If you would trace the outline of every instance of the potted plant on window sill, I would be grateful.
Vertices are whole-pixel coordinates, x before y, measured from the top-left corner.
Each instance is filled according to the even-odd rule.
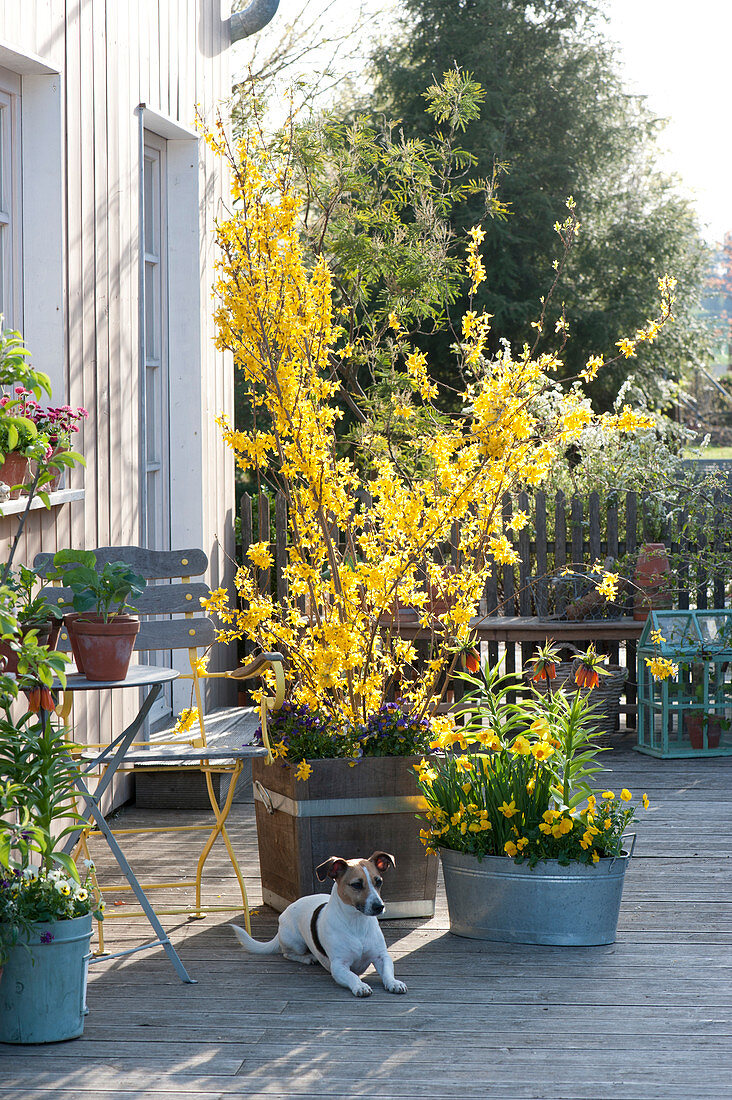
[[[510,704],[505,697],[518,686],[513,679],[486,668],[484,684],[470,677],[475,688],[469,733],[480,751],[456,755],[452,753],[417,765],[418,781],[430,808],[424,816],[423,843],[441,855],[452,933],[470,938],[535,944],[590,946],[614,942],[626,869],[632,852],[623,849],[624,833],[636,818],[629,790],[596,792],[587,781],[601,769],[595,757],[604,750],[592,743],[590,702],[578,696],[536,694],[523,704]]]
[[[14,402],[8,398],[0,398],[0,402],[4,401],[3,414],[0,418],[0,480],[10,487],[10,499],[18,499],[23,492],[29,471],[31,460],[41,461],[45,456],[49,446],[47,437],[39,433],[33,421],[26,417],[17,413],[13,408]]]
[[[123,562],[108,562],[98,569],[94,551],[61,550],[54,555],[53,566],[47,573],[48,580],[59,580],[68,592],[61,594],[65,605],[74,609],[64,617],[77,667],[88,679],[98,681],[117,681],[125,678],[140,625],[139,618],[128,613],[136,610],[128,601],[140,595],[146,586],[146,580]]]
[[[72,436],[79,431],[81,422],[89,416],[87,410],[82,407],[73,408],[69,405],[55,406],[41,406],[33,391],[17,385],[14,391],[14,406],[21,415],[31,421],[47,441],[46,462],[52,464],[53,470],[48,486],[48,492],[58,489],[63,468],[72,464],[69,460],[78,461],[80,457],[72,448]]]

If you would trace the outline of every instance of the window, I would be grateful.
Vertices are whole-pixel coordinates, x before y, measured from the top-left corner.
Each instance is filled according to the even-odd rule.
[[[66,344],[64,322],[63,87],[57,67],[44,59],[0,41],[0,310],[5,316],[5,325],[21,331],[28,347],[32,349],[34,366],[49,375],[56,402],[66,399]]]
[[[202,332],[198,133],[140,103],[138,110],[140,133],[140,384],[143,426],[141,449],[141,544],[156,549],[202,545],[204,500],[202,448],[202,410],[205,406],[201,365]],[[190,705],[190,685],[178,680],[171,688],[174,712]],[[171,710],[169,692],[151,716],[153,723]],[[171,654],[171,663],[180,662],[180,671],[189,671],[187,655]]]
[[[21,196],[22,192],[21,163],[21,115],[20,77],[0,67],[0,311],[4,319],[3,323],[6,328],[23,329],[22,289],[22,213]]]
[[[169,418],[168,331],[166,141],[156,135],[145,133],[143,173],[143,228],[144,270],[142,315],[144,326],[144,406],[143,485],[145,545],[152,549],[166,549],[170,547],[169,468]]]

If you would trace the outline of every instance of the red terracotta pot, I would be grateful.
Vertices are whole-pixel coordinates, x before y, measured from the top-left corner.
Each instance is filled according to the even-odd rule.
[[[5,642],[0,642],[0,658],[5,659],[5,666],[4,671],[7,673],[17,673],[18,667],[18,654],[15,650],[11,649],[9,644]],[[51,622],[45,622],[36,628],[37,638],[37,644],[42,645],[49,644],[49,640],[51,633]]]
[[[634,620],[645,621],[650,610],[667,609],[672,606],[672,593],[670,580],[671,570],[664,544],[648,543],[641,547],[635,573],[635,582],[637,589],[634,600]]]
[[[0,466],[0,480],[10,486],[21,485],[27,476],[29,467],[29,459],[18,452],[10,452],[5,457],[3,462]],[[10,499],[17,499],[21,494],[22,489],[18,488],[11,490]]]
[[[99,615],[82,614],[76,618],[73,625],[73,633],[83,664],[83,671],[87,679],[97,681],[117,681],[125,679],[140,626],[139,618],[120,615],[105,623]]]
[[[704,750],[704,730],[706,717],[707,739],[707,747],[712,750],[719,746],[722,731],[721,720],[715,717],[708,717],[702,714],[686,713],[684,717],[684,731],[689,737],[691,747],[695,750]]]
[[[83,656],[77,644],[75,633],[75,623],[80,613],[72,612],[63,616],[63,625],[67,634],[76,666],[78,672],[84,674]]]

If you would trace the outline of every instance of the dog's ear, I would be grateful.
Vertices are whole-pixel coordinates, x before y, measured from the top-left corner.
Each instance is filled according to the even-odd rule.
[[[394,868],[396,865],[394,857],[389,853],[377,851],[372,854],[368,860],[374,864],[379,872],[383,874],[389,867]]]
[[[347,861],[339,857],[332,856],[316,868],[316,873],[318,880],[322,882],[328,877],[335,880],[341,876],[347,868]]]

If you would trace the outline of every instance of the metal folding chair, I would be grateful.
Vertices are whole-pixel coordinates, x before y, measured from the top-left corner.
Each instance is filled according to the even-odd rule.
[[[208,585],[190,580],[205,573],[209,561],[202,550],[154,551],[132,546],[103,547],[94,551],[99,567],[110,561],[123,561],[149,581],[147,588],[135,601],[142,620],[135,650],[160,653],[186,649],[190,671],[178,676],[192,681],[192,701],[198,712],[195,727],[183,735],[135,743],[125,755],[123,767],[140,766],[147,770],[198,772],[203,774],[214,819],[213,825],[158,826],[113,830],[113,835],[204,831],[208,833],[197,861],[195,878],[168,882],[142,882],[143,890],[195,888],[195,905],[155,909],[156,914],[185,914],[200,918],[208,912],[238,910],[239,906],[202,904],[202,878],[206,860],[219,836],[224,843],[240,889],[246,927],[250,928],[248,899],[244,879],[226,827],[237,784],[247,757],[266,755],[271,760],[267,716],[284,702],[285,684],[282,654],[263,653],[231,672],[208,672],[200,657],[215,640],[216,625],[200,611],[200,598],[209,595]],[[264,746],[235,744],[226,735],[208,739],[201,681],[218,678],[244,681],[265,676],[259,710]],[[228,790],[220,806],[212,778],[215,774],[230,775]],[[34,568],[43,575],[52,568],[52,554],[40,554],[34,560]],[[67,603],[71,591],[51,586],[44,593],[60,603]],[[66,721],[71,717],[73,699],[65,698],[55,712]],[[58,648],[69,649],[65,630],[61,632]],[[81,837],[82,848],[87,855],[86,838],[96,834],[92,829]],[[106,919],[136,915],[108,911]],[[99,929],[100,950],[103,950],[103,929]],[[265,681],[271,682],[275,692],[271,695]],[[130,887],[109,887],[115,890]]]

